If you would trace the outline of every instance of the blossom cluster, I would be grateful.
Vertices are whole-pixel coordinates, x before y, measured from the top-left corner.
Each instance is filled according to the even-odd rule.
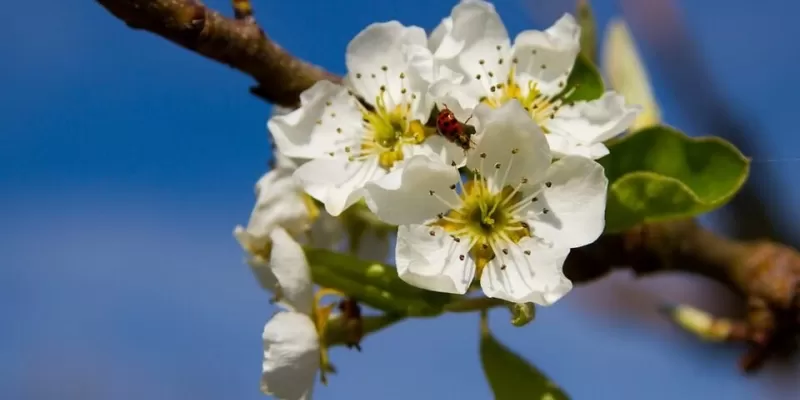
[[[286,391],[286,383],[312,380],[321,364],[319,336],[328,314],[320,311],[313,297],[307,264],[298,243],[323,220],[335,220],[352,207],[365,205],[379,219],[398,228],[394,254],[399,276],[409,284],[433,291],[463,294],[478,280],[485,295],[513,302],[549,305],[561,298],[573,287],[561,269],[570,250],[594,242],[603,231],[608,182],[602,166],[594,160],[609,154],[603,142],[627,130],[641,111],[610,90],[592,101],[570,99],[576,88],[568,81],[580,51],[580,26],[568,13],[544,31],[524,30],[512,40],[493,5],[483,1],[465,0],[429,35],[421,28],[393,21],[369,25],[350,42],[346,51],[347,74],[342,85],[322,80],[302,94],[299,109],[271,118],[268,125],[277,148],[278,166],[258,182],[258,201],[248,228],[237,227],[235,234],[249,254],[249,262],[267,289],[275,292],[284,308],[264,327],[265,355],[262,391],[283,398],[302,398],[311,390]],[[467,149],[436,124],[440,111],[451,112],[459,122],[456,133],[470,136]]]

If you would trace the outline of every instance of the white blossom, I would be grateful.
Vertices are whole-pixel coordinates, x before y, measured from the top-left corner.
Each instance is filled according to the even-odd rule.
[[[404,160],[416,154],[425,154],[463,161],[463,151],[434,133],[435,129],[426,128],[422,125],[429,119],[434,104],[428,92],[430,81],[447,77],[448,83],[457,77],[452,72],[435,65],[424,30],[418,27],[406,27],[395,21],[371,24],[357,35],[347,47],[346,60],[348,72],[345,86],[321,80],[301,95],[301,107],[286,115],[273,117],[268,124],[279,150],[287,156],[310,160],[298,168],[295,175],[301,182],[306,192],[323,203],[329,214],[336,216],[363,197],[365,183],[383,179],[389,172],[403,168]]]
[[[268,256],[269,246],[269,234],[278,227],[282,227],[297,238],[308,231],[319,212],[312,199],[305,194],[293,175],[294,169],[282,163],[278,163],[276,167],[259,179],[255,186],[256,202],[249,221],[247,227],[238,226],[234,227],[234,235],[241,245],[249,253],[249,263],[263,263]]]
[[[520,33],[512,43],[505,27],[494,7],[485,1],[466,0],[454,7],[451,15],[433,32],[430,44],[437,60],[465,76],[464,82],[458,85],[445,80],[434,83],[431,90],[438,103],[445,103],[463,121],[480,102],[496,108],[513,99],[518,100],[532,119],[547,133],[547,139],[555,156],[579,155],[595,159],[606,155],[608,151],[603,142],[622,133],[633,123],[640,108],[626,106],[623,97],[610,91],[597,100],[572,102],[569,98],[575,88],[567,86],[567,82],[580,49],[580,27],[571,15],[565,14],[552,26],[544,31],[527,30]]]
[[[518,303],[533,302],[544,305],[553,303],[570,290],[573,284],[562,273],[563,263],[570,249],[591,243],[599,237],[604,227],[607,181],[602,166],[586,157],[566,156],[553,163],[549,146],[544,134],[516,99],[495,108],[484,104],[476,108],[475,115],[481,127],[476,148],[470,151],[466,163],[473,176],[467,179],[461,177],[458,169],[439,160],[421,156],[412,158],[403,172],[391,186],[373,182],[367,186],[372,207],[380,218],[399,225],[396,255],[398,273],[406,282],[425,289],[464,294],[477,274],[485,295]]]
[[[310,270],[301,247],[283,228],[277,228],[270,234],[273,246],[270,256],[269,269],[260,269],[265,274],[257,275],[263,287],[276,291],[279,295],[279,304],[283,309],[275,314],[265,326],[263,333],[264,356],[260,386],[263,393],[285,400],[310,399],[316,376],[321,364],[322,353],[317,325],[315,321],[315,308],[312,282],[310,276]]]

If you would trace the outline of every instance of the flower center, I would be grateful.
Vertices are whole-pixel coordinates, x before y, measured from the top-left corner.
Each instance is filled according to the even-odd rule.
[[[399,90],[391,91],[386,88],[390,81],[388,66],[382,66],[383,76],[385,84],[381,84],[378,88],[378,93],[372,107],[365,107],[361,102],[357,102],[361,110],[365,133],[358,149],[344,148],[350,161],[362,161],[370,157],[377,156],[379,165],[387,170],[391,169],[395,163],[404,160],[403,146],[420,144],[432,133],[425,129],[421,120],[411,120],[413,104],[418,100],[417,93],[410,93],[406,87],[406,75],[402,71],[399,75]],[[357,72],[356,79],[370,79],[374,80],[374,86],[380,84],[380,76],[372,73],[369,78]]]
[[[564,90],[565,82],[561,81],[558,85],[562,90],[557,94],[550,96],[543,94],[535,81],[529,80],[527,85],[521,85],[516,74],[516,66],[517,62],[515,58],[504,82],[499,78],[495,81],[495,74],[491,72],[487,73],[485,78],[481,75],[476,76],[487,89],[487,93],[479,100],[493,108],[497,108],[514,99],[518,100],[536,123],[547,133],[545,126],[547,119],[552,119],[561,107],[565,104],[572,104],[564,100],[574,92],[575,88]],[[542,64],[542,68],[547,67]]]
[[[432,190],[428,193],[451,207],[449,212],[440,214],[428,225],[441,227],[457,242],[468,240],[470,253],[475,261],[477,269],[476,278],[480,278],[481,272],[488,262],[495,258],[498,251],[508,255],[508,246],[519,242],[522,238],[532,236],[532,229],[526,221],[531,215],[529,208],[538,201],[538,190],[526,195],[519,191],[528,183],[528,178],[523,178],[515,185],[505,183],[516,152],[512,152],[512,159],[503,173],[500,162],[494,165],[495,173],[492,177],[484,177],[477,170],[473,171],[475,177],[459,185],[453,185],[449,188],[459,194],[459,204],[451,204]],[[481,153],[481,160],[485,159],[485,153]],[[548,209],[544,209],[539,213],[547,213]],[[480,170],[487,171],[482,166]]]

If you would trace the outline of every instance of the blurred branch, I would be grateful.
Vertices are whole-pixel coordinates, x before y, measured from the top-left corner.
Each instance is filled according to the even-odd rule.
[[[762,339],[752,344],[753,349],[746,357],[744,366],[748,369],[756,367],[781,344],[800,333],[800,252],[772,241],[742,242],[721,237],[699,226],[691,219],[670,222],[644,225],[619,235],[605,235],[593,244],[573,251],[567,261],[565,272],[576,284],[586,283],[602,277],[615,268],[629,268],[639,275],[671,271],[690,273],[704,276],[725,284],[748,299],[747,329],[753,330]],[[297,105],[301,92],[322,79],[340,81],[338,77],[293,57],[264,35],[250,14],[237,11],[242,19],[229,19],[193,0],[96,0],[113,14],[134,28],[148,30],[191,50],[239,70],[255,78],[260,85],[251,91],[267,100],[285,106]]]
[[[692,219],[647,224],[617,235],[605,235],[593,244],[573,251],[567,261],[564,272],[576,283],[587,283],[600,278],[616,268],[630,268],[638,277],[661,272],[680,272],[700,275],[723,283],[747,299],[748,307],[744,324],[759,340],[751,343],[751,350],[742,360],[743,370],[750,371],[757,369],[767,357],[793,345],[794,338],[800,333],[800,254],[795,249],[767,240],[747,242],[737,241],[722,237],[703,228]]]
[[[238,16],[245,12],[240,19],[228,18],[194,0],[95,0],[131,28],[149,31],[190,50],[236,69],[254,78],[259,84],[251,89],[252,93],[270,102],[286,106],[296,106],[301,92],[317,81],[325,79],[338,82],[339,78],[322,69],[295,58],[266,36],[255,22],[249,10],[249,2],[235,1]]]

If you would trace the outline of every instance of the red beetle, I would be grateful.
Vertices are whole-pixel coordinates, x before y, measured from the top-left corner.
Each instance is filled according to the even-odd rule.
[[[444,105],[444,109],[440,111],[437,117],[437,129],[440,134],[448,140],[462,148],[465,152],[471,149],[472,142],[471,138],[471,134],[467,133],[465,129],[465,124],[473,117],[471,116],[463,123],[459,122],[451,110],[450,111],[445,103]]]

